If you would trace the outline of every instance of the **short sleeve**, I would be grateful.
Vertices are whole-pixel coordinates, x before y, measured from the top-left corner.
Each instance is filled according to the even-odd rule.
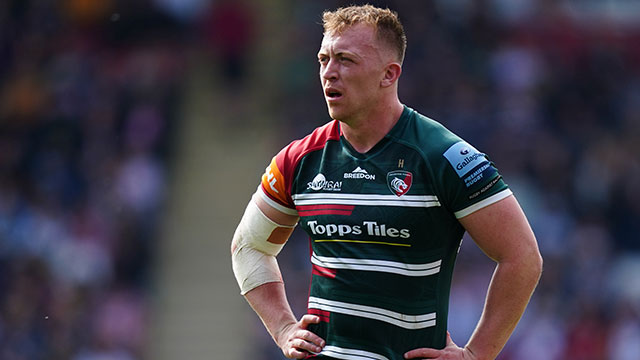
[[[464,140],[459,140],[446,149],[442,155],[444,159],[441,176],[442,186],[446,193],[446,199],[456,218],[461,218],[489,205],[507,197],[512,194],[510,190],[502,178],[494,164],[489,159],[486,154],[479,151]]]
[[[309,153],[323,149],[325,145],[328,141],[338,141],[340,137],[340,129],[338,120],[333,120],[323,126],[315,129],[313,132],[302,139],[293,141],[285,147],[273,158],[262,177],[258,192],[267,203],[284,213],[296,216],[299,216],[292,198],[291,191],[296,181],[294,172],[301,160]]]
[[[297,216],[298,214],[287,191],[287,186],[285,178],[283,174],[282,162],[277,158],[283,156],[282,152],[274,157],[268,166],[266,167],[265,172],[262,176],[261,183],[258,190],[263,199],[271,206],[284,213]],[[282,163],[279,168],[278,162]]]

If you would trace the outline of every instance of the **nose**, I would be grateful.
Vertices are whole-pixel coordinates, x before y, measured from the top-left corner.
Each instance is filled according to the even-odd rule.
[[[329,59],[325,64],[321,65],[320,69],[320,73],[321,79],[328,80],[335,80],[338,78],[338,74],[336,64],[337,62],[333,59]]]

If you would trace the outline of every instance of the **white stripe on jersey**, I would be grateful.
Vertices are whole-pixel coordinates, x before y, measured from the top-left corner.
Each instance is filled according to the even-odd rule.
[[[432,275],[440,272],[441,260],[429,263],[419,264],[413,264],[390,261],[382,260],[347,258],[341,258],[318,256],[314,251],[310,261],[316,265],[331,269],[341,269],[384,272],[416,277]]]
[[[289,215],[298,216],[298,213],[296,209],[292,209],[279,204],[270,198],[264,191],[261,185],[258,188],[257,192],[261,197],[264,201],[272,207],[284,213]]]
[[[388,358],[382,355],[362,350],[343,348],[335,346],[330,345],[326,345],[320,354],[322,355],[331,357],[339,359],[350,360],[389,360]]]
[[[440,203],[437,196],[429,195],[406,195],[399,197],[395,195],[364,194],[326,193],[316,193],[310,194],[307,193],[303,194],[296,194],[292,195],[295,205],[313,205],[330,204],[351,205],[382,206],[419,207],[439,207]]]
[[[404,314],[380,308],[356,304],[348,303],[313,297],[309,297],[308,305],[309,309],[318,309],[333,312],[377,320],[385,322],[404,328],[413,330],[436,326],[436,312],[419,315],[412,315]]]
[[[459,219],[472,213],[505,198],[511,195],[512,191],[508,188],[501,191],[487,198],[468,207],[454,213],[455,217]]]

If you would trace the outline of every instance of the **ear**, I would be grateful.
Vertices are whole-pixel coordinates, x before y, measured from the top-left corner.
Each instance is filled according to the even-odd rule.
[[[388,87],[394,85],[397,81],[401,74],[402,68],[400,64],[396,62],[392,62],[387,65],[385,71],[384,76],[381,81],[381,87]]]

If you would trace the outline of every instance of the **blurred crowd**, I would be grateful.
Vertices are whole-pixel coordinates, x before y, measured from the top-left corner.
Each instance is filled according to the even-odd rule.
[[[545,265],[541,282],[523,319],[499,359],[508,360],[553,359],[564,360],[633,360],[640,354],[640,168],[640,28],[602,17],[583,22],[564,1],[518,1],[518,8],[505,1],[369,1],[398,11],[407,33],[408,47],[400,83],[401,102],[439,121],[489,155],[519,199],[537,235]],[[314,60],[321,38],[320,14],[322,10],[350,4],[344,1],[326,1],[291,5],[292,26],[303,30],[290,31],[290,47],[301,50],[286,56],[281,71],[285,82],[277,110],[286,121],[283,144],[328,120]],[[469,239],[465,239],[453,280],[449,326],[455,341],[464,345],[478,320],[493,265]],[[306,257],[308,242],[303,234],[297,234],[296,243],[280,263],[297,313],[304,312],[309,277]],[[276,356],[277,348],[266,358]]]
[[[179,38],[180,24],[159,12],[111,1],[16,1],[0,1],[0,187],[0,358],[4,360],[70,359],[75,360],[125,360],[142,358],[147,334],[150,275],[159,218],[165,193],[171,144],[170,134],[175,120],[184,61]]]

